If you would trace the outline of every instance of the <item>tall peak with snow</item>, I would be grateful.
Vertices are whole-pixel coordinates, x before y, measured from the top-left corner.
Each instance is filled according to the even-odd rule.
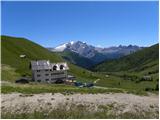
[[[73,41],[71,41],[70,44],[72,45],[76,42]]]
[[[117,58],[115,57],[119,56],[117,57],[127,55],[131,53],[132,51],[134,52],[141,49],[141,47],[131,45],[127,46],[120,45],[116,47],[103,48],[95,47],[91,45],[88,45],[87,43],[79,41],[72,41],[68,42],[64,44],[62,44],[52,49],[49,49],[54,52],[58,52],[69,51],[77,53],[82,56],[90,59],[93,58],[95,59],[95,57],[102,57],[103,59],[107,58],[111,58],[112,59],[113,57]],[[101,58],[97,58],[98,60]]]

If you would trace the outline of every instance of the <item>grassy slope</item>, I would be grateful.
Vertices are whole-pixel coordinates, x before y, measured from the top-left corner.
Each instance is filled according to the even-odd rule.
[[[55,53],[53,53],[39,45],[28,40],[23,38],[18,38],[6,36],[2,36],[1,38],[2,56],[2,65],[3,63],[2,72],[2,80],[12,80],[12,81],[25,74],[27,75],[31,75],[31,72],[29,68],[29,64],[31,60],[40,60],[42,59],[49,60],[52,62],[59,62],[64,61],[60,56]],[[80,80],[91,80],[89,81],[97,79],[96,78],[89,75],[92,73],[84,69],[71,64],[69,64],[70,69],[69,72],[74,75]],[[23,59],[18,56],[22,54],[26,54],[26,58]],[[6,71],[5,68],[6,65],[10,71]],[[14,75],[13,73],[14,70]],[[10,77],[7,76],[12,76]]]
[[[35,83],[23,84],[7,83],[2,83],[2,91],[0,92],[4,93],[17,92],[27,94],[32,94],[45,93],[49,92],[50,93],[58,93],[56,92],[61,93],[67,95],[67,94],[80,93],[90,93],[94,94],[101,93],[116,92],[116,93],[119,92],[126,92],[125,90],[121,89],[111,89],[113,88],[108,89],[92,88],[93,89],[87,88],[83,88],[83,89],[81,88],[69,85],[60,84],[56,85],[58,84],[47,84]]]
[[[100,71],[104,73],[106,76],[106,74],[110,74],[110,77],[102,79],[102,80],[98,82],[99,85],[106,86],[110,86],[108,87],[114,86],[118,88],[122,88],[136,90],[144,90],[147,88],[155,89],[157,84],[158,84],[159,78],[159,54],[158,50],[159,44],[157,44],[150,47],[151,48],[146,48],[140,51],[134,53],[125,57],[100,64],[93,69],[96,71]],[[140,80],[144,75],[148,75],[152,77],[154,79],[151,81],[140,81]],[[124,75],[128,76],[128,78],[126,79],[124,79]]]
[[[57,62],[64,61],[62,58],[55,53],[50,52],[46,49],[40,46],[39,45],[25,39],[12,37],[2,36],[2,80],[8,80],[12,82],[13,82],[18,78],[24,74],[31,74],[31,72],[29,69],[29,64],[30,60],[39,59],[48,59],[52,62]],[[97,85],[106,87],[115,88],[121,88],[133,91],[142,91],[147,87],[155,88],[155,83],[157,82],[147,82],[135,83],[135,81],[124,80],[124,79],[114,75],[109,75],[109,78],[105,77],[106,74],[109,74],[107,73],[102,74],[100,73],[94,73],[87,70],[74,65],[70,63],[68,63],[70,68],[69,73],[76,76],[78,81],[85,81],[83,82],[95,81],[96,79],[100,79],[97,83]],[[28,58],[22,59],[20,59],[19,56],[21,54],[26,54]],[[13,86],[8,88],[7,87],[3,88],[2,91],[7,89],[8,90],[12,90]],[[49,87],[45,84],[44,89],[46,89]],[[27,92],[28,90],[24,88],[22,91]],[[38,91],[39,89],[36,87],[35,89]],[[28,88],[32,87],[32,85],[31,84]],[[15,89],[19,86],[17,86],[13,89]]]
[[[59,55],[60,55],[66,60],[76,65],[80,66],[84,68],[88,68],[92,67],[95,63],[91,60],[82,56],[81,56],[78,54],[73,52],[67,51],[63,51],[65,52],[60,52]]]
[[[8,65],[6,65],[2,64],[1,67],[2,73],[1,71],[2,80],[8,80],[12,82],[16,82],[14,81],[21,76],[20,74],[16,72],[16,69],[11,67]]]
[[[2,54],[2,64],[6,64],[12,66],[10,67],[16,68],[16,72],[23,74],[25,71],[26,73],[30,72],[29,67],[30,60],[46,59],[46,60],[48,59],[53,62],[53,61],[56,62],[63,61],[63,59],[57,55],[48,51],[48,50],[28,40],[22,38],[18,38],[12,37],[2,36],[1,40]],[[24,59],[23,59],[18,56],[22,54],[25,54],[27,57]]]
[[[102,71],[104,72],[109,71],[107,72],[124,71],[128,70],[135,71],[142,71],[146,69],[154,66],[158,66],[159,52],[158,53],[159,49],[159,44],[157,44],[155,45],[144,49],[127,56],[123,57],[119,59],[110,61],[104,62],[98,65],[93,69],[97,71]]]

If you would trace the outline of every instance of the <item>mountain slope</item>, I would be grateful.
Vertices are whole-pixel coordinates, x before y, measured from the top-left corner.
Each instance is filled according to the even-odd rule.
[[[27,75],[30,76],[31,74],[31,70],[29,70],[29,64],[31,60],[46,59],[50,60],[52,62],[59,62],[64,61],[61,56],[60,56],[56,53],[51,52],[41,46],[23,38],[18,38],[5,36],[1,36],[1,52],[2,50],[1,57],[2,62],[1,71],[1,79],[2,81],[7,80],[5,81],[16,82],[14,81],[23,75]],[[109,88],[121,88],[129,90],[138,90],[142,91],[149,87],[154,89],[157,84],[156,78],[155,80],[150,82],[148,81],[143,81],[139,83],[137,83],[134,81],[129,80],[125,80],[121,77],[113,75],[109,75],[109,77],[106,77],[106,74],[92,72],[77,66],[70,63],[68,63],[70,69],[68,73],[75,76],[77,81],[90,82],[94,82],[92,81],[98,80],[97,84],[95,85],[102,86]],[[22,54],[26,54],[26,58],[21,58],[18,56]],[[152,65],[154,64],[150,62],[150,63],[146,65]],[[153,70],[153,68],[158,69],[154,66],[153,65],[152,69]],[[157,77],[157,74],[153,74],[151,75],[154,75]],[[149,71],[153,73],[154,71]]]
[[[159,51],[159,44],[155,44],[157,45],[154,45],[148,48],[145,48],[141,50],[136,52],[129,55],[116,60],[107,61],[102,63],[98,65],[93,68],[96,71],[106,71],[104,72],[108,71],[112,72],[119,71],[128,71],[126,70],[135,71],[139,71],[144,70],[151,67],[156,66],[158,67],[155,69],[158,69]]]
[[[12,76],[13,74],[17,76],[28,75],[30,76],[31,74],[31,70],[29,69],[29,65],[31,60],[40,60],[42,59],[49,60],[52,62],[59,62],[64,61],[62,57],[55,53],[51,52],[50,51],[35,43],[33,43],[33,42],[23,38],[19,38],[6,36],[1,36],[1,61],[3,66],[2,67],[2,80],[6,80],[12,79],[12,77],[8,78],[4,76]],[[69,72],[77,77],[77,79],[94,80],[95,78],[90,76],[91,72],[89,71],[74,65],[68,63],[70,68]],[[26,58],[20,58],[20,54],[21,56],[22,54],[26,55]],[[14,79],[16,79],[15,77]]]
[[[73,42],[74,41],[70,42],[69,42],[56,47],[57,48],[49,49],[54,52],[58,52],[69,51],[77,53],[82,56],[88,58],[92,58],[95,54],[96,51],[93,46],[87,44],[83,42],[79,41]]]
[[[54,48],[47,48],[51,51],[56,52],[63,52],[68,51],[76,53],[83,57],[87,58],[95,62],[96,64],[101,62],[107,59],[107,60],[112,59],[116,59],[129,54],[138,50],[142,49],[142,47],[134,46],[136,45],[123,46],[121,45],[116,47],[102,48],[97,47],[90,45],[87,44],[87,43],[79,41],[74,42],[74,41],[70,42],[67,43],[63,44],[62,44]]]
[[[53,62],[63,61],[63,59],[54,53],[49,52],[48,50],[40,46],[39,45],[28,40],[23,38],[19,38],[4,36],[1,37],[1,38],[2,60],[2,64],[12,65],[10,67],[17,68],[16,71],[20,73],[22,73],[22,71],[28,72],[29,70],[29,66],[30,60],[47,59],[51,60]],[[22,54],[26,55],[26,58],[24,59],[20,58],[20,54],[21,56]]]
[[[58,53],[60,55],[66,60],[69,62],[71,62],[73,64],[80,66],[84,68],[88,68],[87,69],[93,66],[94,64],[95,66],[95,62],[78,54],[74,52],[66,51]]]

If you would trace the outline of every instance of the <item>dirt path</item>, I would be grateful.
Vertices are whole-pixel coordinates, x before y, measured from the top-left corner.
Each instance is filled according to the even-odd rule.
[[[159,99],[160,98],[156,95],[145,96],[141,96],[130,94],[123,93],[103,94],[82,94],[64,95],[59,93],[53,94],[50,93],[40,94],[26,95],[18,93],[13,93],[11,94],[1,94],[2,112],[6,111],[15,112],[15,111],[22,112],[33,112],[34,109],[39,110],[43,108],[46,109],[54,109],[59,107],[59,105],[65,105],[70,106],[71,104],[80,105],[84,105],[89,107],[89,110],[93,111],[97,111],[99,107],[97,106],[106,106],[110,104],[111,108],[116,108],[118,114],[119,113],[131,112],[144,111],[152,112],[157,116],[159,109],[158,105]],[[21,109],[22,107],[26,109]]]
[[[96,86],[93,87],[95,88],[106,89],[111,89],[109,87]],[[125,89],[119,88],[112,88],[112,89],[123,90],[125,91]]]

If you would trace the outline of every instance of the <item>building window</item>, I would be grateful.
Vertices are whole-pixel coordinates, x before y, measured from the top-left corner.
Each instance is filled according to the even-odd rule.
[[[47,71],[49,70],[44,70]]]
[[[37,77],[40,77],[42,75],[38,74],[37,73]]]
[[[55,73],[51,73],[52,76],[57,74],[55,74]]]
[[[57,66],[55,64],[53,67],[53,70],[57,70]]]
[[[46,79],[46,81],[49,81],[49,79]]]
[[[45,76],[49,76],[49,74],[45,74]]]
[[[41,82],[41,80],[37,80],[37,82]]]
[[[55,73],[51,73],[51,75],[63,75],[65,73],[63,72],[59,72]]]
[[[37,70],[37,72],[40,72],[40,70]]]
[[[63,70],[64,66],[62,65],[60,65],[60,70]]]

